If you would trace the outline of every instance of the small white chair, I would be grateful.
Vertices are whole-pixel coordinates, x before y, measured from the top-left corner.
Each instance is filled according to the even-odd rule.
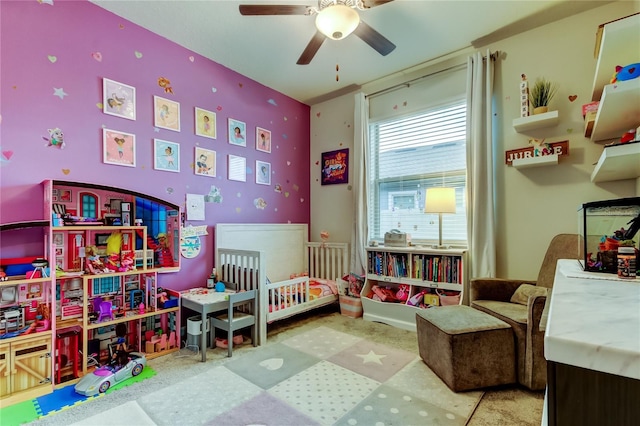
[[[228,356],[232,358],[233,338],[233,332],[247,327],[251,327],[251,334],[252,344],[256,347],[256,326],[257,304],[257,290],[250,290],[229,294],[229,301],[227,313],[210,319],[212,328],[211,338],[212,344],[215,337],[215,329],[227,330],[228,352]]]

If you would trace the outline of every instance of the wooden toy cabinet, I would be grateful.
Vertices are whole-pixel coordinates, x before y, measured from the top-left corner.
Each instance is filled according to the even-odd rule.
[[[127,342],[130,350],[144,351],[149,340],[165,342],[154,346],[154,353],[146,354],[148,358],[166,354],[179,349],[180,335],[179,305],[158,303],[160,292],[158,277],[162,273],[179,271],[179,206],[122,189],[90,184],[48,180],[44,182],[43,220],[0,224],[0,264],[7,276],[0,276],[0,408],[5,406],[52,392],[56,385],[70,384],[92,370],[91,356],[103,354],[116,339],[113,328],[120,323],[127,323]],[[119,252],[116,263],[111,268],[91,271],[88,267],[88,257],[96,255],[103,264],[109,261],[105,248]],[[153,228],[156,234],[162,233],[167,243],[162,265],[154,257],[157,246],[149,246],[153,241],[146,233]],[[141,226],[117,225],[119,216],[132,222],[137,214],[153,224]],[[154,215],[136,211],[136,200],[162,213]],[[80,213],[90,205],[97,218],[86,220]],[[176,299],[180,295],[164,288],[161,296]],[[115,245],[107,245],[108,237],[118,233]],[[68,213],[80,218],[78,222],[66,222]],[[41,257],[49,263],[43,266],[33,261]],[[119,209],[127,212],[128,218],[116,213]],[[152,218],[165,217],[164,222]]]
[[[51,332],[34,335],[20,336],[6,342],[0,340],[0,398],[15,396],[30,391],[29,395],[38,395],[49,392],[51,385]],[[39,392],[43,387],[45,392]]]
[[[408,298],[424,290],[430,290],[434,293],[438,290],[451,290],[460,293],[460,300],[464,301],[467,285],[466,262],[466,250],[447,249],[443,250],[413,247],[367,247],[368,260],[366,282],[361,293],[364,320],[380,322],[404,329],[416,331],[415,317],[418,307],[408,305],[406,302],[383,302],[367,297],[372,291],[372,286],[388,287],[394,292],[398,290],[401,284],[409,287]]]

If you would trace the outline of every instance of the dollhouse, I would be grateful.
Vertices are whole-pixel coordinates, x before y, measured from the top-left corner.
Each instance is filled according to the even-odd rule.
[[[92,360],[106,361],[116,325],[125,324],[127,345],[137,350],[153,348],[147,359],[177,350],[176,345],[155,345],[156,336],[163,335],[179,341],[180,322],[177,303],[165,303],[179,295],[171,290],[158,288],[158,273],[179,272],[180,207],[170,203],[126,190],[83,183],[49,180],[43,183],[45,220],[1,224],[2,240],[0,260],[4,276],[0,284],[0,370],[9,374],[0,374],[0,400],[4,405],[52,392],[56,385],[81,378],[94,368]]]

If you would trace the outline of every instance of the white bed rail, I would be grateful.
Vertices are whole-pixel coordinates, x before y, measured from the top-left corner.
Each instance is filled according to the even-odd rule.
[[[266,279],[261,281],[259,276],[261,269],[262,253],[258,251],[251,251],[227,249],[219,249],[219,272],[221,281],[234,284],[236,291],[260,290],[260,282],[266,282]]]
[[[330,243],[306,242],[306,247],[305,262],[308,266],[308,270],[309,276],[319,278],[335,280],[339,279],[349,272],[349,252],[347,243]]]

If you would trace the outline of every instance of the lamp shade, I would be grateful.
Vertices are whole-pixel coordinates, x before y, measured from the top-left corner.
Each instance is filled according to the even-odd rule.
[[[334,4],[323,9],[317,14],[316,21],[316,27],[321,33],[330,38],[336,40],[340,40],[346,37],[356,29],[360,22],[359,14],[354,9],[343,4]]]
[[[426,190],[425,213],[456,213],[456,209],[455,188],[434,187],[436,188],[429,188]]]

